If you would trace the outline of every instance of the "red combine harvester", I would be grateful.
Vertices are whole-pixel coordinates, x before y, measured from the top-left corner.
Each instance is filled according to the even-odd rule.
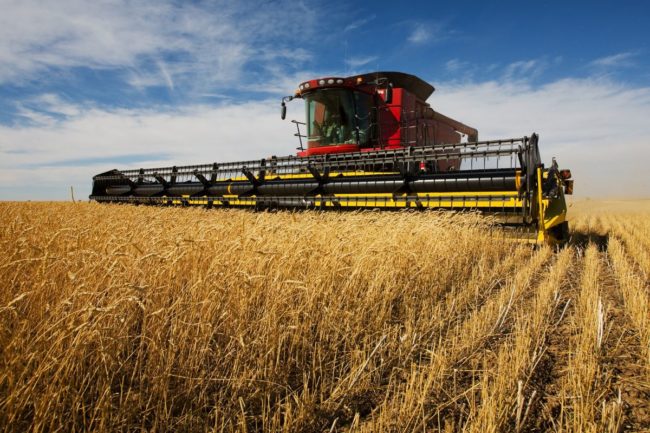
[[[533,242],[564,242],[568,236],[564,194],[573,192],[570,170],[559,170],[555,159],[548,169],[541,163],[537,136],[478,142],[478,130],[434,111],[426,101],[434,90],[433,86],[415,76],[398,72],[375,72],[346,78],[330,77],[302,82],[295,94],[282,98],[282,119],[286,116],[287,102],[298,98],[305,101],[305,123],[294,120],[300,145],[296,156],[273,157],[256,160],[189,166],[131,170],[111,170],[94,177],[91,199],[104,202],[267,208],[362,209],[366,208],[395,209],[403,208],[472,209],[495,215],[504,225],[522,227]]]

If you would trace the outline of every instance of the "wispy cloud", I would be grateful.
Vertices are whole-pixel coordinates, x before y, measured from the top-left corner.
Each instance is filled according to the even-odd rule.
[[[542,61],[534,59],[529,60],[524,60],[512,62],[505,67],[504,72],[504,76],[506,80],[519,79],[528,79],[537,76],[544,70],[544,66]]]
[[[195,105],[183,108],[160,111],[136,109],[109,110],[98,108],[80,108],[80,115],[53,123],[41,123],[17,128],[0,125],[0,198],[5,199],[64,199],[71,184],[82,195],[88,194],[93,175],[113,168],[158,166],[239,159],[292,152],[297,145],[294,124],[281,120],[276,99],[239,104],[224,104],[220,106]],[[48,185],[49,191],[24,188],[24,178],[29,178],[32,185]],[[293,114],[302,114],[303,110],[295,110]]]
[[[156,63],[165,82],[169,90],[172,91],[174,90],[174,82],[171,75],[168,71],[164,61],[160,60],[156,62]]]
[[[344,27],[343,33],[346,33],[357,29],[362,27],[376,18],[376,15],[369,15],[371,16],[353,21]]]
[[[431,30],[424,25],[418,24],[413,30],[410,34],[407,39],[410,43],[419,44],[427,42],[432,38],[432,34]]]
[[[71,117],[79,115],[82,110],[79,103],[76,104],[66,101],[59,95],[51,93],[48,93],[31,99],[32,103],[37,106],[43,111],[67,117]]]
[[[58,120],[53,117],[45,113],[26,107],[19,103],[16,112],[17,116],[27,121],[28,124],[43,126],[52,125]]]
[[[378,56],[363,56],[361,57],[353,57],[345,60],[345,63],[351,68],[356,68],[367,65],[368,64],[374,62],[378,59]]]
[[[580,196],[648,196],[650,184],[646,166],[650,156],[650,150],[643,138],[650,135],[650,88],[631,86],[611,79],[590,77],[581,79],[573,78],[560,79],[541,86],[518,80],[485,81],[469,83],[438,83],[437,90],[429,101],[434,108],[477,128],[482,139],[490,139],[528,135],[533,132],[540,133],[540,147],[544,161],[549,161],[555,155],[562,166],[571,169],[576,179],[576,193]]]
[[[282,63],[292,68],[310,57],[304,50],[291,48],[296,32],[306,39],[317,30],[313,9],[304,4],[295,6],[288,0],[259,5],[221,0],[207,3],[199,3],[147,0],[133,2],[126,0],[111,0],[103,2],[88,2],[81,0],[62,0],[54,2],[14,1],[3,2],[0,18],[0,83],[28,81],[54,70],[67,70],[81,68],[137,71],[125,76],[126,83],[139,87],[160,86],[176,91],[181,84],[188,87],[209,86],[241,79],[244,66],[253,61],[262,68],[268,63]],[[290,26],[275,24],[287,20],[291,22]]]
[[[77,116],[81,114],[83,110],[82,104],[74,104],[64,100],[59,95],[50,93],[40,95],[24,99],[15,103],[17,115],[28,121],[27,123],[34,125],[53,125],[62,120]]]
[[[411,29],[408,35],[407,40],[409,43],[417,45],[429,43],[438,43],[448,38],[454,32],[441,22],[432,22],[428,21],[426,22],[408,22],[403,24],[406,25]]]
[[[131,165],[154,160],[165,160],[170,158],[169,154],[150,152],[145,154],[135,154],[131,153],[122,155],[102,156],[83,158],[76,158],[54,161],[46,161],[35,164],[27,164],[25,168],[30,168],[35,169],[42,168],[65,167],[83,167],[103,165],[110,166],[118,164],[123,165],[127,164]]]
[[[469,62],[463,61],[459,59],[455,58],[451,59],[445,63],[445,69],[449,72],[457,72],[468,67],[469,66]]]
[[[547,69],[549,62],[544,58],[524,60],[520,60],[504,64],[492,63],[486,65],[456,58],[452,58],[444,63],[444,68],[449,76],[453,76],[455,80],[461,80],[465,82],[478,80],[483,81],[493,79],[497,79],[503,82],[533,82],[537,78]]]
[[[589,64],[592,66],[604,68],[617,67],[629,67],[634,65],[634,60],[633,60],[636,55],[636,53],[628,51],[595,59]]]

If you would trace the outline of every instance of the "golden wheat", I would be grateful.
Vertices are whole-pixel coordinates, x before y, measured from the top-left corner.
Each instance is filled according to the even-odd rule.
[[[471,213],[284,212],[264,213],[233,210],[182,209],[69,203],[0,203],[0,246],[5,253],[0,271],[0,427],[5,431],[213,431],[217,432],[410,431],[519,431],[552,429],[577,432],[585,425],[643,427],[646,406],[631,397],[646,392],[644,379],[636,375],[594,381],[616,338],[607,334],[609,304],[601,300],[611,290],[620,294],[622,314],[616,325],[648,363],[648,287],[642,276],[648,246],[634,233],[650,225],[649,214],[642,214],[647,225],[615,224],[601,211],[577,211],[573,243],[562,252],[506,241],[487,219]],[[554,374],[541,374],[553,334],[572,331],[568,354],[558,351]],[[610,257],[615,284],[600,282]],[[552,401],[559,402],[559,413],[545,412]],[[587,249],[586,257],[577,253],[591,241],[600,243]],[[622,392],[619,406],[612,406],[615,391]],[[570,300],[576,283],[580,288],[578,299]],[[580,389],[582,401],[567,400]],[[625,373],[627,359],[615,358]],[[621,415],[621,404],[634,408]],[[579,281],[572,275],[583,267]]]

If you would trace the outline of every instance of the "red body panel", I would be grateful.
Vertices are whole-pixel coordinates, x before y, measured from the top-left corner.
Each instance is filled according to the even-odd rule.
[[[359,146],[355,144],[339,144],[341,145],[317,147],[306,149],[297,153],[297,156],[301,157],[305,157],[311,155],[318,155],[323,154],[338,153],[355,152],[360,150]]]

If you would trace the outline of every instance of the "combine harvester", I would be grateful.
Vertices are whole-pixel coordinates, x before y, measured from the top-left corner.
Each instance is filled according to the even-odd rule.
[[[541,162],[537,136],[479,142],[477,130],[434,111],[426,101],[434,90],[433,86],[412,75],[395,72],[376,72],[347,78],[327,77],[301,83],[295,95],[282,98],[282,120],[286,114],[286,103],[297,98],[305,100],[306,124],[294,120],[300,145],[297,155],[246,161],[135,170],[113,170],[94,176],[91,199],[99,202],[221,207],[344,209],[433,209],[478,210],[496,216],[501,225],[519,227],[518,236],[536,243],[562,243],[569,237],[564,194],[571,194],[573,185],[570,170],[559,170],[555,160],[548,169]],[[302,135],[301,126],[305,127],[306,135]]]

